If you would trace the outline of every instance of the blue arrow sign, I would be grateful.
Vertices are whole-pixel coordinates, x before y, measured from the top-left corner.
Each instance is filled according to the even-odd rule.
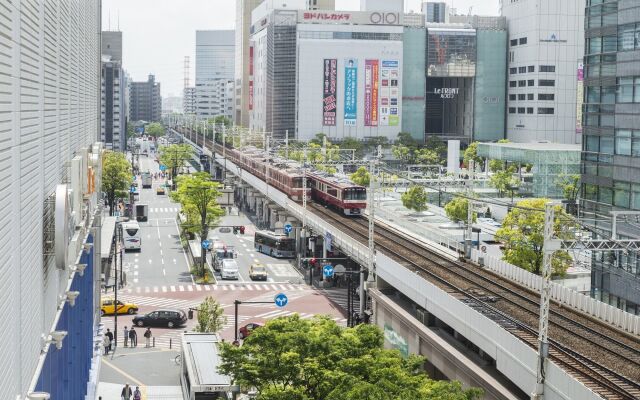
[[[135,186],[131,186],[130,189],[130,193],[134,193],[136,192],[136,188]]]
[[[281,308],[286,306],[288,304],[288,300],[287,296],[283,293],[279,293],[274,297],[274,301],[275,305]]]
[[[287,235],[288,234],[291,232],[293,228],[291,224],[288,224],[284,225],[284,231]]]
[[[323,275],[326,277],[332,277],[334,274],[334,267],[331,265],[325,265],[323,268]]]
[[[159,168],[161,172],[162,172],[166,171],[167,167],[164,165],[160,165]]]
[[[210,245],[211,244],[209,240],[206,240],[202,241],[202,248],[204,249],[208,249]]]

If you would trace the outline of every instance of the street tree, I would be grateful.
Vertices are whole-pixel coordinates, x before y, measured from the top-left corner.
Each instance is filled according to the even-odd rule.
[[[463,159],[464,163],[468,166],[470,162],[470,161],[474,161],[475,165],[481,165],[483,161],[482,157],[478,156],[477,152],[478,148],[478,142],[472,142],[467,148],[464,153]]]
[[[358,185],[368,187],[370,184],[370,173],[366,167],[362,166],[356,170],[356,172],[350,175],[350,178],[352,182]]]
[[[397,350],[383,349],[384,336],[376,325],[363,324],[353,328],[342,328],[327,317],[316,317],[312,319],[301,319],[298,315],[270,320],[265,326],[255,330],[240,347],[227,343],[222,344],[220,372],[230,375],[242,387],[254,387],[259,391],[257,400],[350,400],[373,399],[385,400],[408,399],[436,399],[469,400],[481,398],[482,391],[478,389],[464,390],[459,383],[430,380],[423,370],[425,358],[414,355],[403,355]]]
[[[442,160],[439,153],[434,150],[427,148],[420,149],[416,149],[413,153],[413,159],[417,164],[434,165],[438,165],[442,163]]]
[[[217,333],[223,328],[227,321],[227,319],[224,315],[224,310],[217,300],[210,296],[207,296],[197,309],[197,317],[198,323],[194,329],[195,332],[208,333]]]
[[[495,172],[491,175],[490,179],[490,183],[494,188],[498,190],[500,196],[502,196],[514,187],[519,184],[518,178],[514,176],[514,167],[509,167],[509,168]]]
[[[110,216],[113,216],[116,204],[116,199],[127,197],[132,183],[132,172],[131,165],[123,153],[106,151],[103,156],[102,189],[106,194],[107,200],[110,210]]]
[[[580,175],[575,174],[573,175],[561,174],[563,175],[559,175],[555,182],[558,187],[562,189],[563,197],[570,202],[575,203],[580,189]]]
[[[159,148],[159,160],[160,164],[164,165],[172,171],[172,179],[175,179],[178,174],[178,169],[183,167],[189,159],[190,160],[193,156],[194,151],[191,146],[184,144],[174,144],[167,146],[163,146]]]
[[[418,212],[420,212],[428,210],[428,194],[423,186],[411,186],[406,192],[401,195],[401,199],[403,206],[411,210]]]
[[[408,147],[417,147],[418,143],[417,142],[412,136],[410,133],[404,132],[400,132],[397,137],[396,141],[396,145],[400,145]]]
[[[447,217],[451,219],[454,222],[467,222],[468,218],[468,212],[469,200],[461,197],[456,197],[445,205],[445,210]],[[477,219],[477,213],[474,211],[473,213],[472,222],[476,223]]]
[[[411,148],[401,144],[397,144],[399,145],[393,145],[392,148],[392,153],[394,157],[404,163],[409,163],[412,159],[413,154]]]
[[[345,137],[340,144],[340,149],[350,149],[355,150],[355,155],[356,159],[361,159],[364,155],[364,144],[363,142],[352,137]]]
[[[446,156],[447,150],[447,145],[438,136],[430,135],[425,142],[425,147],[431,150],[436,152],[440,157]]]
[[[177,180],[177,190],[172,192],[171,196],[173,200],[181,204],[183,212],[186,218],[186,223],[182,226],[187,232],[196,233],[200,235],[201,242],[207,239],[210,227],[215,226],[218,222],[219,218],[224,215],[224,211],[218,204],[217,200],[220,195],[219,189],[221,184],[212,181],[210,175],[204,171],[190,175],[186,175],[180,176]],[[200,276],[205,277],[205,272],[203,269]]]
[[[157,138],[158,137],[164,136],[165,132],[165,129],[163,125],[157,122],[153,122],[146,126],[145,131],[146,134]]]
[[[550,200],[546,199],[526,199],[517,203],[517,207],[513,208],[506,216],[501,227],[496,233],[495,237],[506,245],[503,254],[503,259],[508,262],[535,274],[541,275],[543,256],[545,205]],[[571,239],[571,224],[567,215],[560,206],[555,206],[554,235],[562,239]],[[567,251],[557,251],[552,258],[552,270],[554,275],[563,276],[568,268],[573,260]]]

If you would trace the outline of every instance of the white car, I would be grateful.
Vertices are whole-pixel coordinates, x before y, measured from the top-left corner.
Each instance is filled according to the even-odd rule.
[[[221,276],[222,279],[239,279],[239,270],[237,262],[233,259],[222,259]]]

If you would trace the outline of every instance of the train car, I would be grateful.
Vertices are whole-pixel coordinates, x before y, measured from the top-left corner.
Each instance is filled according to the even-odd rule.
[[[366,199],[367,195],[366,188],[362,186],[356,185],[346,178],[342,178],[315,173],[311,175],[312,200],[336,209],[345,215],[352,216],[360,216],[366,207]]]
[[[304,175],[297,164],[287,161],[279,160],[275,160],[269,169],[268,178],[268,184],[287,194],[288,197],[295,201],[303,201],[303,177]],[[306,193],[307,199],[311,199],[311,189],[308,183]]]

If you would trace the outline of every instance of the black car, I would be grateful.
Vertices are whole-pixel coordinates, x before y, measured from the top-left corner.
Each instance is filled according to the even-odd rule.
[[[178,310],[157,310],[144,315],[133,317],[133,323],[140,327],[166,327],[171,328],[183,326],[187,320],[187,316],[184,311]]]

